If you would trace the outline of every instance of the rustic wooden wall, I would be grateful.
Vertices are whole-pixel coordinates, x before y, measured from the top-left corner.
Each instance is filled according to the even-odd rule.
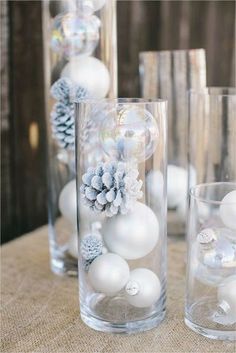
[[[2,177],[1,181],[2,195],[2,240],[6,241],[18,236],[46,222],[46,206],[47,200],[46,177],[46,138],[43,93],[43,73],[41,1],[11,1],[1,0],[1,71],[2,83],[1,98],[2,122],[1,126],[2,146]],[[207,52],[208,85],[235,85],[234,59],[234,43],[235,1],[205,1],[118,1],[119,89],[119,96],[139,96],[138,59],[138,52],[146,50],[154,50],[194,48],[204,47]]]

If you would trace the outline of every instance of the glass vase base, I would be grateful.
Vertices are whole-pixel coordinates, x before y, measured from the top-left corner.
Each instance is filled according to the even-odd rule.
[[[189,319],[185,318],[184,320],[186,325],[192,330],[197,333],[201,335],[211,339],[222,340],[236,341],[236,331],[232,331],[216,330],[203,327],[192,322]]]
[[[68,276],[77,277],[78,273],[78,266],[77,261],[73,259],[69,259],[65,258],[64,259],[52,258],[51,261],[51,268],[52,272],[58,275],[63,276]]]
[[[146,319],[137,321],[120,323],[114,323],[96,318],[90,315],[87,315],[81,312],[81,318],[86,325],[95,330],[105,332],[117,334],[133,334],[150,330],[158,326],[163,320],[165,316],[166,311],[165,310],[160,313],[154,315]]]

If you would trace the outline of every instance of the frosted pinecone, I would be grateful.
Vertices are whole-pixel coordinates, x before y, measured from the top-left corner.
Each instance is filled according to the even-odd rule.
[[[114,162],[100,163],[97,168],[88,168],[87,172],[82,177],[83,184],[81,185],[80,190],[84,204],[94,211],[100,213],[104,212],[106,216],[111,217],[118,214],[125,214],[133,208],[135,202],[142,197],[142,180],[137,180],[139,172],[135,167],[129,167],[124,162]]]
[[[51,90],[52,95],[58,102],[54,104],[53,109],[51,113],[51,120],[53,136],[57,141],[60,147],[67,149],[74,150],[75,140],[75,129],[74,106],[73,101],[79,102],[82,98],[83,99],[89,96],[87,92],[83,87],[78,87],[72,83],[69,79],[65,78],[61,78],[52,85]]]
[[[80,250],[82,257],[86,260],[92,260],[102,254],[103,242],[95,236],[97,235],[90,234],[92,235],[88,235],[82,239],[81,243]]]

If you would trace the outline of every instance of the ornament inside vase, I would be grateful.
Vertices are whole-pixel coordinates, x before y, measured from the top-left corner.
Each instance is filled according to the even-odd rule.
[[[129,161],[131,160],[141,162],[150,158],[156,149],[158,142],[158,127],[155,118],[149,111],[142,107],[131,107],[128,106],[117,111],[116,109],[107,113],[103,120],[100,131],[100,138],[102,147],[109,157],[120,159],[118,160]]]
[[[134,209],[125,215],[118,215],[105,221],[102,229],[105,242],[109,250],[119,255],[128,260],[138,259],[143,257],[150,253],[153,250],[157,243],[159,238],[159,223],[157,217],[151,209],[141,202],[136,202]]]
[[[85,55],[87,56],[92,54],[97,46],[99,41],[99,28],[101,24],[99,18],[96,16],[85,16],[81,13],[76,11],[74,12],[69,12],[65,14],[61,14],[55,17],[52,28],[51,46],[52,50],[63,55],[67,58],[69,58],[80,55]]]

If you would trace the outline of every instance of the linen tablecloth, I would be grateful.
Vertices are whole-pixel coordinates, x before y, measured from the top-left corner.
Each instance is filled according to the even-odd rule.
[[[151,353],[232,353],[236,352],[236,344],[232,342],[213,341],[198,335],[185,327],[183,320],[184,304],[185,246],[183,240],[169,240],[168,249],[168,289],[167,312],[166,318],[159,327],[147,332],[131,335],[113,335],[94,331],[84,325],[80,318],[78,300],[78,287],[76,278],[62,277],[57,276],[50,272],[47,232],[47,227],[43,227],[35,231],[7,244],[2,247],[2,295],[1,334],[2,338],[1,347],[1,352],[12,353],[36,352],[45,353],[107,353],[111,352],[118,353],[129,353],[134,352]]]

